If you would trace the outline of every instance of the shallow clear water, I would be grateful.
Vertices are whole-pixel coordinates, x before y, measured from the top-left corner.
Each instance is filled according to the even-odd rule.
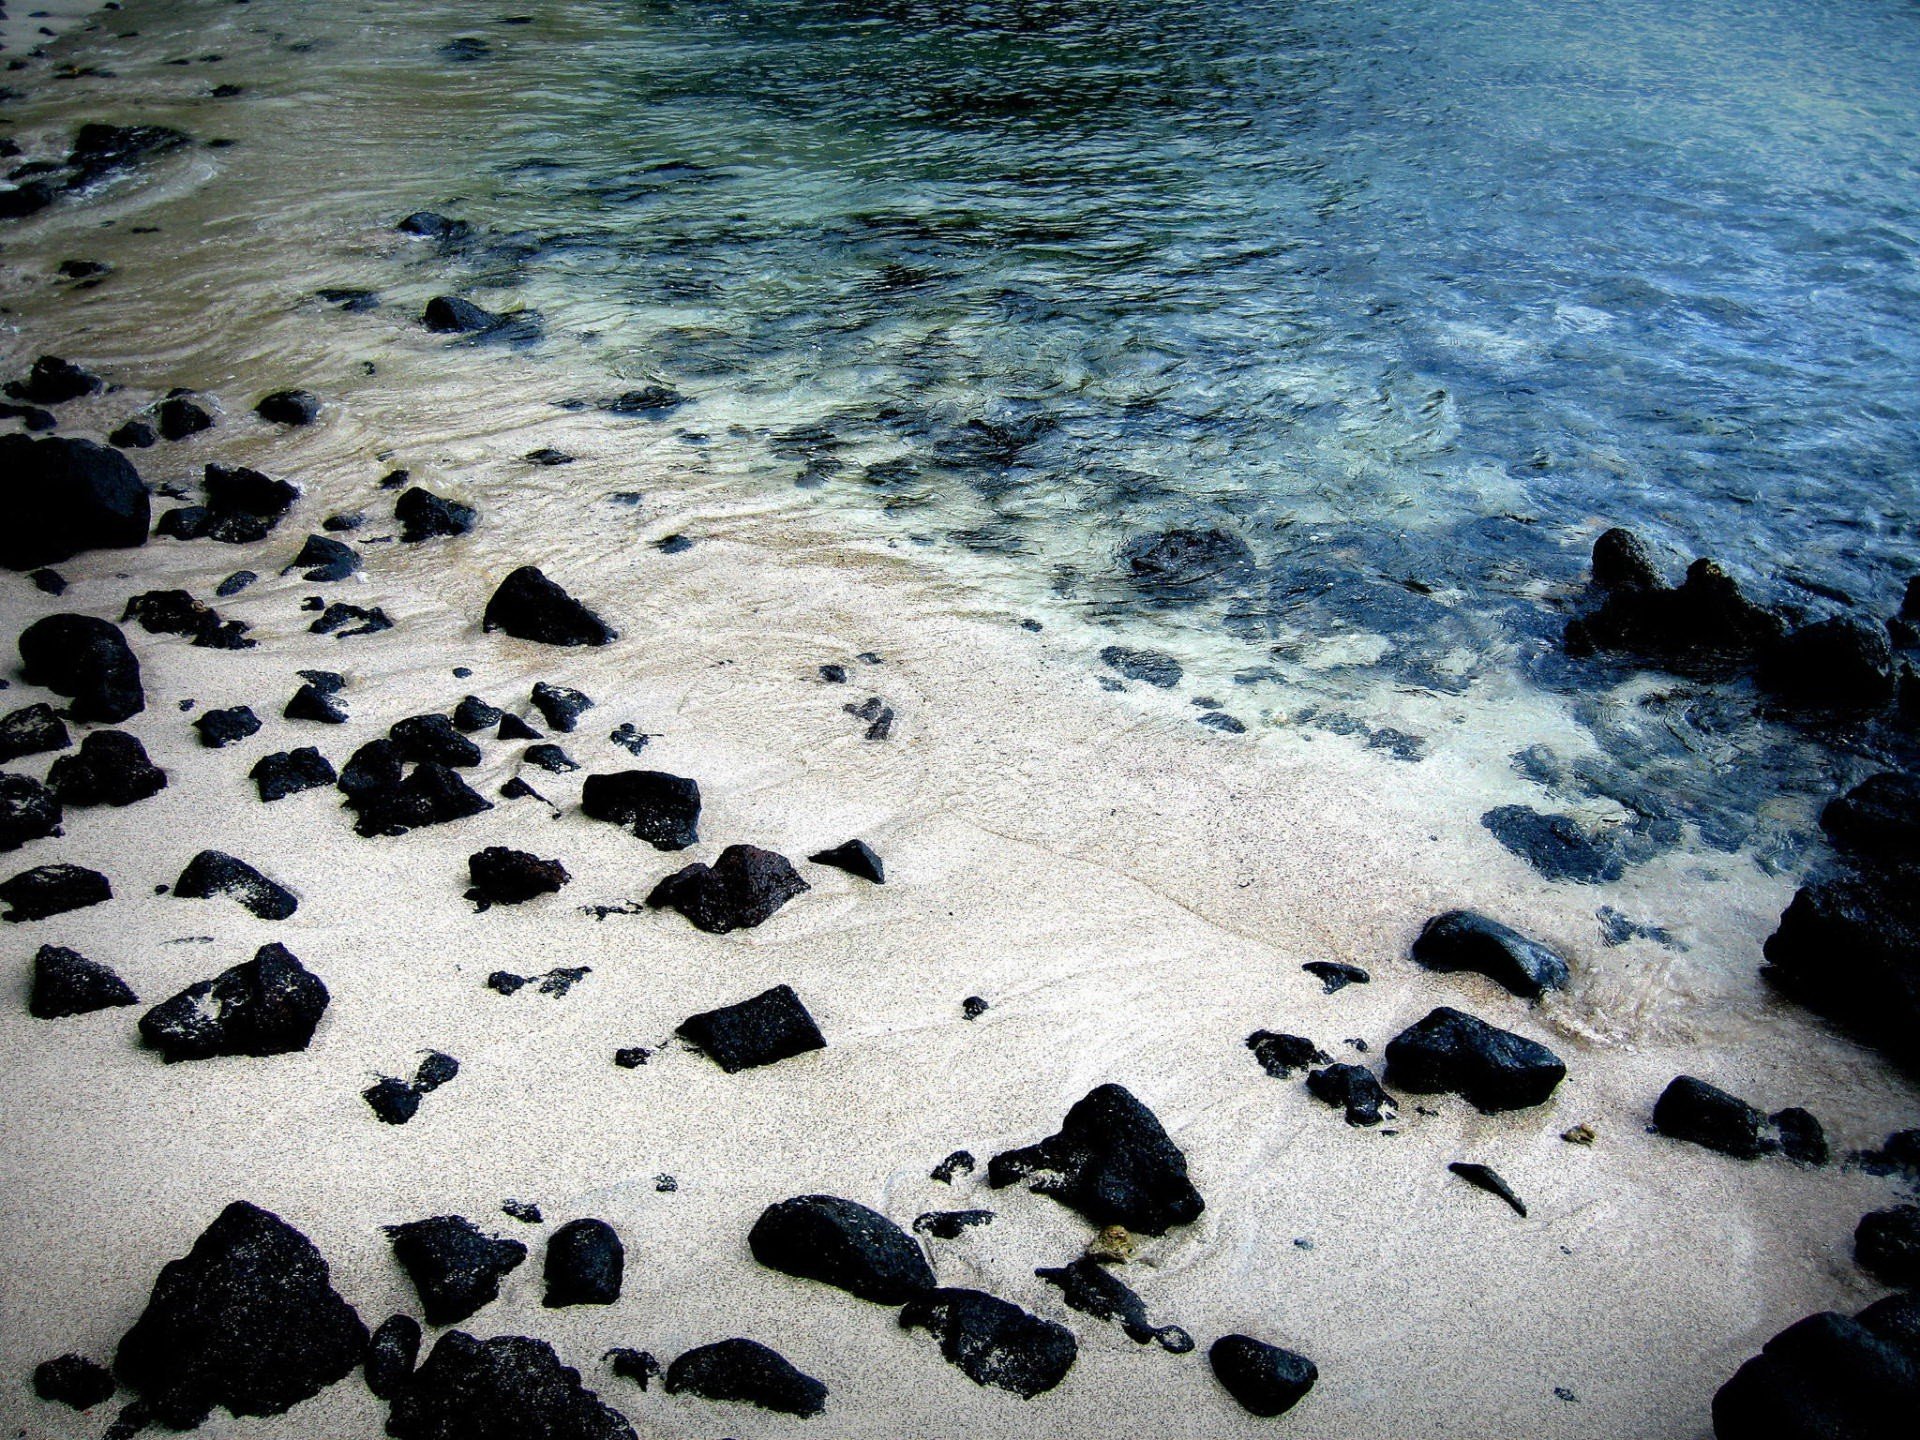
[[[1562,800],[1691,820],[1710,844],[1792,857],[1811,805],[1879,737],[1844,737],[1838,751],[1751,719],[1751,697],[1670,685],[1612,688],[1625,672],[1567,665],[1554,646],[1598,529],[1629,524],[1684,558],[1711,553],[1772,601],[1885,615],[1910,572],[1920,420],[1920,12],[1908,3],[1428,3],[626,4],[531,5],[518,25],[463,5],[306,7],[262,1],[244,7],[131,5],[72,55],[117,67],[117,81],[80,81],[119,114],[243,135],[235,151],[200,153],[199,311],[228,367],[296,344],[262,309],[254,247],[298,247],[313,283],[370,284],[398,310],[441,288],[544,317],[535,353],[590,398],[657,381],[688,398],[643,426],[730,488],[831,508],[934,549],[1009,605],[1180,653],[1194,687],[1250,721],[1321,722],[1417,757],[1442,725],[1485,725],[1491,699],[1565,706],[1601,761],[1570,781],[1536,754],[1518,771]],[[1168,592],[1129,579],[1123,547],[1174,526],[1224,530],[1248,560]],[[211,111],[165,62],[212,49],[250,93]],[[422,204],[472,222],[467,242],[394,244],[391,220]],[[1788,820],[1757,835],[1755,795],[1800,794]],[[56,134],[77,101],[29,107]]]

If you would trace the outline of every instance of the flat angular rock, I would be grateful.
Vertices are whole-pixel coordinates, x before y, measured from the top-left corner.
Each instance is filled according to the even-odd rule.
[[[261,723],[248,706],[240,706],[206,711],[193,723],[201,738],[201,744],[207,748],[221,748],[252,736],[261,729]]]
[[[1906,1440],[1920,1399],[1920,1360],[1863,1323],[1869,1311],[1854,1319],[1828,1312],[1808,1316],[1771,1338],[1758,1356],[1749,1359],[1713,1398],[1712,1415],[1716,1440]]]
[[[204,1421],[217,1404],[237,1416],[276,1416],[346,1376],[361,1360],[369,1336],[355,1310],[333,1289],[328,1264],[306,1237],[275,1214],[241,1200],[228,1205],[185,1255],[162,1268],[145,1312],[119,1343],[115,1366],[121,1381],[140,1394],[155,1421],[174,1429],[191,1429]]]
[[[300,389],[286,389],[273,392],[261,398],[255,405],[255,413],[265,421],[296,427],[309,425],[318,417],[321,407],[320,398],[311,392]]]
[[[49,704],[37,703],[13,711],[0,720],[0,763],[23,757],[68,749],[72,743],[67,727]]]
[[[1339,1063],[1309,1072],[1305,1085],[1310,1093],[1327,1105],[1344,1109],[1346,1124],[1356,1127],[1369,1127],[1379,1124],[1383,1117],[1383,1107],[1393,1107],[1393,1102],[1370,1069],[1362,1065]]]
[[[829,1195],[815,1194],[791,1198],[766,1208],[749,1232],[748,1243],[755,1260],[769,1268],[801,1278],[817,1280],[879,1304],[896,1305],[935,1288],[935,1277],[918,1243],[887,1217],[859,1203]]]
[[[1221,1384],[1249,1413],[1262,1418],[1273,1418],[1285,1413],[1305,1397],[1317,1380],[1317,1369],[1311,1359],[1242,1334],[1230,1334],[1215,1341],[1208,1351],[1209,1366]]]
[[[580,1218],[561,1226],[549,1238],[544,1269],[545,1291],[543,1305],[547,1308],[562,1308],[579,1305],[609,1305],[618,1301],[621,1292],[625,1258],[624,1248],[613,1227],[600,1219]]]
[[[330,1000],[326,986],[280,943],[260,947],[253,959],[193,985],[145,1013],[139,1026],[143,1041],[171,1063],[222,1056],[268,1056],[306,1049]]]
[[[664,1385],[669,1394],[689,1393],[711,1401],[751,1403],[764,1409],[805,1418],[819,1414],[825,1407],[827,1387],[820,1381],[804,1374],[772,1349],[749,1339],[733,1338],[701,1346],[683,1353],[668,1368]]]
[[[377,1399],[391,1400],[413,1377],[422,1339],[422,1330],[418,1321],[403,1313],[396,1313],[383,1322],[372,1334],[364,1364],[364,1377],[369,1390]]]
[[[517,638],[558,646],[601,646],[618,637],[616,633],[584,605],[533,566],[522,566],[504,579],[489,600],[483,619],[484,631],[499,629]]]
[[[697,862],[661,880],[645,899],[649,908],[674,908],[703,932],[719,934],[763,924],[790,899],[811,888],[781,855],[749,845],[737,844],[726,847],[712,866]]]
[[[556,893],[572,879],[559,860],[545,860],[531,853],[492,845],[469,857],[469,868],[472,884],[465,897],[483,910],[494,904],[520,904],[546,894]]]
[[[134,992],[111,968],[91,960],[70,949],[44,944],[36,954],[28,1011],[37,1019],[54,1019],[95,1012],[102,1009],[129,1006],[139,1002]]]
[[[496,737],[503,741],[536,740],[540,739],[540,733],[519,717],[510,713],[500,716]]]
[[[167,787],[166,773],[151,762],[138,738],[119,731],[96,731],[84,737],[76,753],[56,760],[49,769],[48,784],[65,806],[107,805],[121,807],[146,799]]]
[[[1855,1233],[1855,1257],[1863,1268],[1888,1286],[1920,1287],[1920,1205],[1902,1204],[1871,1212],[1861,1219]]]
[[[1900,878],[1863,876],[1806,884],[1796,895],[1765,945],[1765,978],[1798,1003],[1852,1028],[1864,1039],[1883,1047],[1896,1061],[1920,1067],[1920,903],[1910,882]]]
[[[811,862],[830,866],[877,884],[884,884],[884,867],[880,856],[864,840],[852,839],[837,846],[814,853],[808,857]]]
[[[1439,1006],[1387,1044],[1387,1083],[1397,1089],[1417,1093],[1456,1092],[1485,1114],[1538,1105],[1546,1101],[1566,1074],[1565,1065],[1547,1047],[1452,1008]]]
[[[433,538],[460,536],[472,530],[477,520],[477,511],[471,506],[436,495],[420,487],[414,487],[403,492],[395,506],[395,517],[401,524],[401,538],[404,543],[420,543]]]
[[[1160,1235],[1173,1225],[1190,1223],[1204,1211],[1205,1203],[1188,1178],[1186,1160],[1151,1111],[1122,1086],[1107,1083],[1092,1090],[1068,1111],[1060,1131],[1040,1143],[995,1155],[989,1165],[989,1184],[996,1189],[1030,1179],[1029,1190],[1061,1200],[1097,1225],[1122,1225],[1141,1234]]]
[[[397,1261],[410,1277],[420,1297],[427,1323],[438,1326],[459,1323],[496,1298],[501,1280],[526,1260],[527,1248],[519,1241],[490,1237],[461,1216],[440,1216],[385,1227]]]
[[[224,852],[203,849],[190,861],[175,883],[173,893],[177,898],[202,899],[226,896],[235,900],[258,918],[266,920],[284,920],[298,909],[298,901],[292,892],[268,878],[252,866]]]
[[[59,796],[29,776],[0,772],[0,853],[10,852],[35,839],[61,835],[63,811]]]
[[[328,724],[345,724],[349,718],[345,703],[337,697],[344,684],[344,679],[335,673],[318,671],[301,671],[305,681],[288,701],[282,712],[285,718]]]
[[[469,767],[479,765],[484,757],[478,746],[457,730],[448,716],[436,713],[410,717],[397,722],[389,730],[389,736],[405,759],[438,763],[453,767]]]
[[[1249,1035],[1245,1043],[1268,1076],[1279,1079],[1290,1078],[1294,1071],[1329,1062],[1332,1058],[1307,1037],[1262,1030]]]
[[[315,583],[331,583],[346,579],[361,570],[362,560],[358,552],[346,543],[324,535],[309,534],[300,551],[282,571],[303,570],[303,579]]]
[[[422,325],[432,333],[453,334],[481,333],[499,327],[507,318],[458,296],[439,296],[429,300],[422,314]]]
[[[271,802],[302,791],[329,786],[336,782],[337,776],[332,764],[314,747],[304,746],[290,751],[276,752],[262,757],[249,772],[262,802]]]
[[[26,680],[73,699],[67,712],[73,719],[117,725],[145,709],[139,662],[117,626],[95,617],[63,613],[41,619],[21,632],[18,643]]]
[[[962,1288],[940,1288],[911,1300],[902,1310],[898,1321],[904,1329],[925,1329],[939,1340],[943,1357],[979,1385],[998,1387],[1028,1399],[1058,1386],[1077,1359],[1077,1343],[1071,1331],[1056,1323],[1030,1314],[1018,1306],[981,1291]]]
[[[1324,994],[1335,993],[1350,984],[1361,984],[1370,983],[1371,976],[1364,968],[1343,962],[1327,961],[1311,961],[1302,964],[1301,969],[1321,979]]]
[[[1766,1117],[1747,1102],[1694,1077],[1682,1075],[1672,1080],[1654,1106],[1654,1126],[1660,1133],[1740,1159],[1755,1159],[1769,1148],[1765,1139]]]
[[[31,439],[21,434],[0,435],[0,473],[8,477],[0,535],[0,566],[19,571],[59,563],[89,550],[133,548],[146,544],[151,522],[151,500],[133,464],[118,451],[81,439],[57,438]]]
[[[595,705],[591,699],[580,691],[537,681],[531,692],[531,702],[551,730],[562,733],[572,733],[576,727],[579,716]]]
[[[779,985],[739,1003],[692,1015],[676,1029],[729,1073],[770,1064],[824,1047],[826,1042],[808,1011],[790,985]]]
[[[587,776],[582,789],[581,810],[590,818],[630,827],[637,837],[664,851],[682,850],[697,842],[701,800],[699,786],[694,780],[657,771],[634,770]]]
[[[1174,657],[1159,651],[1111,645],[1101,649],[1100,658],[1103,663],[1130,679],[1165,689],[1176,686],[1184,676],[1183,668]]]
[[[1155,1326],[1148,1318],[1144,1300],[1106,1267],[1085,1256],[1063,1267],[1035,1269],[1036,1276],[1059,1288],[1068,1307],[1103,1320],[1118,1323],[1124,1333],[1137,1344],[1155,1342],[1170,1353],[1185,1354],[1195,1348],[1190,1334],[1177,1325]]]
[[[11,907],[0,919],[15,922],[37,920],[104,902],[112,893],[107,877],[95,871],[71,864],[55,863],[28,869],[0,883],[0,901]]]
[[[582,1385],[578,1371],[561,1363],[549,1343],[523,1336],[499,1336],[483,1341],[456,1329],[441,1336],[411,1382],[394,1394],[386,1429],[393,1440],[635,1440],[627,1420]]]
[[[1481,818],[1482,825],[1510,852],[1521,858],[1546,879],[1596,885],[1617,880],[1624,874],[1625,861],[1614,841],[1588,831],[1569,815],[1540,812],[1523,805],[1507,805],[1488,810]]]
[[[34,1368],[33,1381],[35,1393],[41,1400],[62,1404],[79,1411],[84,1411],[111,1398],[117,1389],[112,1374],[98,1362],[77,1354],[67,1354],[41,1363]]]
[[[1486,976],[1516,995],[1535,1000],[1548,989],[1564,988],[1570,978],[1566,961],[1547,947],[1494,920],[1471,911],[1451,910],[1431,918],[1412,945],[1412,958],[1427,969],[1447,973],[1469,970]]]

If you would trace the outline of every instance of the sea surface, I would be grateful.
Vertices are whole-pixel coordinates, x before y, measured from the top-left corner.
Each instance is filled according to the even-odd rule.
[[[141,308],[152,382],[206,385],[287,364],[318,325],[344,354],[376,354],[442,290],[527,316],[495,339],[519,347],[543,407],[660,386],[661,403],[629,418],[655,468],[738,501],[828,513],[922,551],[984,603],[1053,630],[1178,657],[1175,699],[1249,729],[1309,725],[1364,739],[1412,765],[1454,751],[1478,766],[1489,800],[1572,813],[1624,836],[1629,861],[1684,842],[1789,868],[1803,861],[1818,800],[1901,747],[1876,729],[1813,733],[1764,717],[1743,685],[1698,686],[1559,651],[1597,533],[1629,525],[1660,548],[1672,572],[1707,553],[1762,598],[1807,616],[1891,614],[1915,565],[1920,396],[1920,9],[1909,0],[1181,3],[696,3],[234,5],[132,1],[56,51],[70,85],[37,87],[7,108],[30,157],[57,151],[75,116],[173,122],[201,139],[235,139],[89,202],[179,237],[164,270],[89,301]],[[509,449],[530,414],[479,391],[460,421]],[[1140,547],[1173,529],[1211,537],[1143,580]],[[472,227],[445,241],[396,236],[395,221],[424,207]],[[345,315],[310,294],[349,285],[378,292],[379,308]],[[530,504],[568,473],[533,470],[512,480]]]

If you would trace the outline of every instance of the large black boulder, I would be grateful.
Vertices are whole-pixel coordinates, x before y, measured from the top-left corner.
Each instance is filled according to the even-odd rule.
[[[201,851],[191,859],[174,884],[173,893],[177,898],[202,899],[226,896],[235,900],[258,918],[265,920],[284,920],[298,909],[297,896],[249,864],[223,852],[209,849]]]
[[[1804,885],[1783,913],[1778,928],[1766,942],[1764,977],[1787,995],[1816,1012],[1854,1028],[1861,1037],[1884,1047],[1893,1058],[1909,1066],[1920,1066],[1920,898],[1911,882],[1895,877],[1865,875]]]
[[[1551,949],[1490,918],[1471,911],[1452,910],[1430,918],[1412,945],[1411,957],[1427,969],[1442,972],[1471,971],[1485,975],[1514,994],[1533,1000],[1547,990],[1565,987],[1569,977],[1567,962]]]
[[[151,762],[141,742],[131,734],[111,730],[93,732],[84,737],[76,753],[58,758],[49,769],[48,783],[63,805],[81,807],[100,805],[122,807],[149,798],[167,786],[166,773]]]
[[[1602,650],[1624,652],[1677,673],[1717,675],[1751,666],[1783,639],[1786,626],[1779,616],[1745,597],[1734,580],[1710,559],[1695,560],[1681,585],[1675,589],[1660,582],[1649,561],[1623,553],[1627,547],[1609,539],[1610,531],[1595,547],[1595,576],[1602,601],[1594,611],[1567,624],[1564,647],[1578,657]]]
[[[763,924],[790,899],[811,888],[782,855],[749,845],[737,844],[726,847],[711,867],[702,862],[691,864],[660,881],[645,899],[649,908],[674,908],[699,929],[715,935]]]
[[[262,803],[270,803],[293,794],[334,784],[338,778],[333,766],[314,746],[301,746],[291,751],[275,752],[261,757],[249,771],[249,778],[254,781]],[[229,712],[210,712],[202,720],[201,730],[204,744],[209,734],[224,733],[217,724],[211,732],[205,722],[210,716]],[[247,718],[254,721],[248,733],[258,729],[258,722],[248,711]]]
[[[77,720],[113,724],[126,720],[146,708],[139,663],[119,628],[106,620],[77,614],[57,614],[40,619],[20,633],[18,644],[26,680],[72,698],[67,713]]]
[[[1318,1378],[1317,1368],[1308,1357],[1242,1334],[1230,1334],[1215,1341],[1208,1349],[1209,1364],[1219,1382],[1247,1412],[1262,1418],[1274,1418],[1287,1412],[1309,1392]]]
[[[161,1051],[167,1063],[237,1055],[263,1057],[306,1049],[330,1001],[326,986],[280,943],[262,945],[253,959],[191,986],[148,1011],[138,1024],[144,1043]]]
[[[1716,1440],[1907,1440],[1920,1407],[1920,1353],[1902,1347],[1865,1323],[1871,1307],[1853,1320],[1831,1312],[1810,1315],[1777,1334],[1718,1391],[1711,1405]]]
[[[1824,807],[1820,823],[1834,845],[1863,863],[1904,864],[1920,861],[1920,776],[1896,772],[1883,772],[1869,777]]]
[[[16,709],[0,719],[0,763],[27,756],[68,749],[72,743],[71,736],[64,723],[50,705],[41,702]]]
[[[21,571],[59,562],[88,550],[138,547],[146,542],[152,518],[149,493],[131,462],[121,452],[85,440],[65,438],[31,439],[21,434],[0,435],[0,501],[6,519],[0,526],[0,566]]]
[[[1387,1083],[1397,1089],[1419,1093],[1456,1092],[1485,1114],[1538,1105],[1548,1099],[1567,1072],[1564,1063],[1547,1047],[1452,1008],[1439,1006],[1386,1045]]]
[[[59,357],[43,354],[34,361],[25,380],[7,382],[5,393],[14,399],[40,406],[56,405],[99,392],[105,387],[101,378],[78,365]]]
[[[1141,1233],[1160,1236],[1171,1226],[1190,1223],[1205,1210],[1205,1202],[1189,1180],[1185,1156],[1167,1134],[1155,1115],[1123,1086],[1109,1083],[1095,1088],[1068,1110],[1059,1132],[1036,1144],[994,1155],[989,1166],[989,1184],[999,1189],[1029,1178],[1031,1191],[1054,1197],[1101,1226],[1117,1224]]]
[[[721,1066],[728,1073],[771,1064],[826,1046],[815,1021],[790,985],[781,984],[741,1002],[689,1016],[676,1030]]]
[[[1009,1390],[1027,1400],[1061,1383],[1077,1357],[1077,1341],[1067,1327],[1031,1314],[1012,1303],[981,1291],[963,1288],[939,1288],[913,1299],[904,1306],[898,1320],[903,1329],[924,1329],[939,1339],[942,1356],[977,1384]]]
[[[1740,1159],[1754,1159],[1771,1148],[1767,1142],[1765,1116],[1747,1102],[1698,1078],[1681,1074],[1669,1083],[1657,1102],[1653,1114],[1655,1128],[1662,1134]]]
[[[560,1362],[549,1343],[524,1336],[497,1336],[484,1341],[455,1329],[441,1336],[418,1371],[392,1395],[386,1431],[395,1440],[634,1440],[634,1432],[624,1418],[582,1385],[578,1371]]]
[[[1894,697],[1895,679],[1892,653],[1885,627],[1850,617],[1837,617],[1802,626],[1770,650],[1759,672],[1760,683],[1791,705],[1816,710],[1857,711],[1880,708]]]
[[[812,1194],[781,1201],[764,1210],[749,1233],[748,1242],[756,1261],[772,1269],[836,1286],[860,1298],[884,1305],[897,1305],[936,1287],[935,1277],[918,1243],[886,1216],[855,1202],[830,1195]]]
[[[637,837],[664,851],[678,851],[696,843],[702,796],[695,780],[657,771],[633,770],[588,776],[582,788],[582,812],[591,818],[630,827]]]
[[[218,1404],[237,1416],[276,1416],[346,1376],[362,1359],[369,1335],[354,1308],[333,1289],[328,1264],[307,1238],[275,1214],[243,1201],[235,1201],[202,1233],[186,1256],[168,1263],[160,1272],[145,1312],[120,1341],[114,1366],[121,1381],[140,1394],[155,1421],[177,1430],[199,1426]]]
[[[560,1226],[549,1238],[544,1267],[545,1291],[543,1305],[547,1308],[561,1308],[578,1305],[609,1305],[618,1301],[621,1292],[625,1258],[624,1247],[613,1227],[605,1221],[593,1218],[579,1218]]]
[[[300,497],[298,487],[249,468],[210,463],[205,468],[203,482],[206,504],[205,535],[225,543],[250,543],[264,538]]]
[[[760,1408],[805,1418],[823,1411],[828,1388],[820,1381],[803,1373],[770,1347],[748,1339],[732,1338],[698,1347],[680,1354],[667,1369],[664,1386],[669,1394],[689,1393],[708,1400],[752,1403]]]
[[[42,945],[36,955],[28,1007],[30,1015],[40,1019],[56,1019],[139,1003],[135,992],[110,968],[63,947]]]
[[[0,853],[12,852],[32,840],[61,834],[63,811],[60,800],[53,792],[30,776],[0,772]]]
[[[0,901],[11,907],[0,919],[16,922],[37,920],[104,902],[112,897],[111,885],[105,875],[87,868],[67,863],[51,863],[24,871],[0,883]]]
[[[459,1323],[496,1298],[501,1280],[526,1260],[527,1248],[520,1241],[490,1237],[462,1217],[448,1215],[386,1226],[394,1255],[417,1289],[428,1324],[441,1325]]]
[[[460,536],[471,531],[477,521],[477,513],[472,506],[438,496],[420,487],[413,487],[403,492],[395,506],[395,518],[402,524],[401,538],[404,543],[419,543],[432,538]]]
[[[504,579],[489,600],[483,618],[483,630],[499,629],[517,638],[558,646],[601,646],[617,638],[617,634],[593,612],[533,566],[521,566]]]

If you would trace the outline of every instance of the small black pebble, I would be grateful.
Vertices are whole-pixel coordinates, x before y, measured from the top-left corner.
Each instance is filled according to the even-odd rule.
[[[614,1063],[621,1068],[633,1069],[645,1065],[653,1052],[644,1046],[622,1047],[614,1053]]]
[[[970,1021],[975,1020],[989,1009],[989,1004],[984,998],[977,996],[969,996],[963,1000],[961,1006],[964,1019]]]

